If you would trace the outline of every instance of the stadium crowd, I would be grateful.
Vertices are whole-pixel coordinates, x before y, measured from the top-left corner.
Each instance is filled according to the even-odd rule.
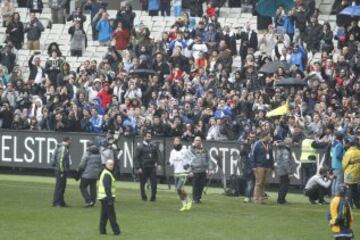
[[[360,80],[360,28],[356,19],[338,16],[336,32],[327,22],[320,24],[318,20],[318,11],[314,8],[304,8],[302,1],[298,1],[295,8],[287,12],[280,6],[273,21],[265,31],[257,31],[248,24],[242,28],[233,29],[217,21],[219,10],[215,2],[204,9],[200,7],[184,13],[178,18],[169,32],[164,32],[160,39],[154,39],[146,25],[139,21],[129,4],[119,10],[116,19],[109,19],[105,5],[95,0],[86,3],[65,19],[74,23],[68,31],[71,36],[70,47],[72,56],[81,56],[86,51],[87,41],[82,24],[86,18],[82,11],[90,11],[94,40],[98,40],[100,45],[109,46],[108,52],[100,63],[89,58],[75,70],[67,63],[55,41],[48,48],[48,59],[44,64],[36,54],[44,27],[32,10],[30,23],[23,23],[8,1],[8,10],[2,9],[7,38],[0,55],[1,128],[52,131],[110,132],[117,135],[139,135],[146,129],[151,129],[156,136],[179,136],[185,140],[191,140],[197,135],[209,140],[235,140],[246,142],[251,132],[259,133],[265,130],[271,132],[275,140],[284,140],[287,136],[299,143],[306,134],[313,134],[323,142],[332,142],[336,130],[351,135],[360,134]],[[24,47],[35,50],[28,62],[30,74],[26,80],[16,62],[16,51]],[[274,87],[278,80],[291,77],[306,81],[306,87]],[[282,105],[289,103],[289,111],[281,117],[266,118],[267,112]],[[269,72],[261,72],[261,67],[272,61],[283,62],[281,66]],[[241,67],[233,67],[233,58],[236,54],[241,56]],[[239,49],[236,40],[242,40]],[[348,6],[351,2],[341,1]],[[159,10],[151,13],[159,15]],[[197,22],[196,17],[202,16]]]

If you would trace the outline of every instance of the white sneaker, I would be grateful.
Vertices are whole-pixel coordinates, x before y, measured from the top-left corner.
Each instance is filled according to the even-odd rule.
[[[243,201],[245,203],[249,203],[251,201],[250,198],[246,197],[245,197]]]

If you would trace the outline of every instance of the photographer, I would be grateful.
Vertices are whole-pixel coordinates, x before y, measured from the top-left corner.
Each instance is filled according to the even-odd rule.
[[[84,16],[80,7],[77,7],[75,12],[68,16],[67,21],[70,22],[68,21],[73,21],[73,23],[79,22],[80,24],[80,28],[83,29],[83,24],[86,20],[86,16],[85,15]]]
[[[9,73],[11,73],[12,72],[15,65],[16,56],[13,52],[13,45],[10,43],[6,45],[1,49],[0,56],[0,64],[6,67],[7,68]]]
[[[55,86],[57,85],[57,76],[60,72],[60,66],[62,65],[63,61],[58,55],[56,51],[52,51],[51,56],[46,62],[45,67],[45,71],[48,75],[48,77],[52,84]]]
[[[75,19],[73,25],[69,28],[68,32],[71,36],[70,42],[70,46],[71,56],[81,57],[87,46],[87,40],[85,31],[83,29],[81,20]]]
[[[6,129],[10,129],[12,125],[13,117],[13,112],[8,102],[3,102],[3,99],[2,101],[3,103],[1,108],[0,109],[0,120],[2,121],[1,128]]]
[[[324,197],[328,192],[334,178],[334,175],[331,174],[328,168],[324,167],[323,167],[318,171],[320,172],[316,174],[310,178],[306,184],[304,191],[304,195],[308,197],[311,204],[316,204],[316,200],[320,204],[324,204],[328,203],[324,200]]]
[[[40,48],[40,44],[41,32],[45,31],[44,30],[44,27],[41,22],[37,19],[35,13],[31,13],[30,16],[30,22],[26,24],[26,26],[24,32],[26,32],[28,41],[27,44],[29,50],[39,50]]]

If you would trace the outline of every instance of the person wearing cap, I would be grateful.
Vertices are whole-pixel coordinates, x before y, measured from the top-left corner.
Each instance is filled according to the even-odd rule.
[[[334,240],[344,240],[351,239],[354,237],[352,229],[353,219],[351,208],[349,203],[346,198],[347,187],[344,185],[340,185],[336,192],[336,196],[331,200],[328,218],[328,222],[332,232]]]
[[[346,139],[346,142],[349,147],[346,151],[343,158],[342,162],[342,166],[344,173],[344,183],[349,186],[350,190],[350,194],[351,204],[354,204],[356,208],[360,208],[360,198],[359,193],[358,186],[360,182],[360,150],[358,146],[358,140],[355,136],[351,136]]]
[[[71,138],[69,137],[64,137],[62,143],[57,146],[53,155],[52,160],[52,164],[55,169],[55,173],[56,181],[53,202],[53,207],[64,207],[69,206],[65,203],[64,196],[64,195],[66,187],[67,176],[69,175],[70,167],[70,156],[69,147],[71,143]]]
[[[97,147],[92,140],[87,143],[87,148],[82,158],[78,168],[78,171],[81,176],[80,187],[81,193],[85,201],[87,207],[94,207],[96,200],[96,184],[97,180],[102,168],[101,158],[98,147]]]
[[[331,190],[332,196],[336,196],[335,195],[339,186],[344,182],[343,177],[342,162],[345,150],[344,151],[343,138],[343,133],[341,132],[336,132],[335,135],[335,139],[333,143],[332,142],[331,153],[331,168],[333,172],[334,176],[334,180],[333,181]]]
[[[116,192],[115,179],[112,172],[114,168],[114,160],[108,159],[105,164],[105,167],[101,173],[99,180],[98,194],[97,199],[100,200],[101,204],[100,222],[99,226],[100,234],[105,236],[107,222],[109,219],[114,235],[120,235],[121,231],[116,219],[116,216],[114,204],[116,196]]]

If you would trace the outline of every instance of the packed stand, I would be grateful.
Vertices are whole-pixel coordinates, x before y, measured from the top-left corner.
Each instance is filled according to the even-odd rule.
[[[189,15],[186,11],[174,23],[170,31],[162,33],[161,39],[154,39],[149,28],[139,20],[129,4],[119,10],[116,19],[110,19],[105,5],[92,0],[65,19],[74,23],[68,30],[71,36],[70,47],[72,57],[85,54],[88,40],[82,25],[86,19],[82,11],[90,11],[93,40],[98,40],[100,45],[109,47],[108,52],[101,62],[89,59],[75,69],[67,63],[57,43],[49,44],[47,62],[41,62],[37,52],[44,27],[32,11],[29,23],[23,23],[16,12],[5,18],[7,38],[0,55],[1,105],[0,117],[3,129],[21,129],[102,133],[109,132],[127,136],[139,135],[146,129],[151,129],[156,136],[179,136],[186,140],[192,140],[196,134],[207,140],[235,140],[246,142],[251,132],[258,133],[265,130],[273,133],[274,140],[283,140],[288,136],[299,143],[304,135],[313,133],[322,141],[330,143],[336,130],[352,135],[360,133],[360,118],[359,102],[360,94],[360,83],[358,79],[360,72],[360,30],[357,20],[338,17],[336,31],[327,22],[320,24],[318,20],[319,12],[315,9],[309,13],[300,2],[295,8],[287,12],[280,7],[265,32],[257,31],[248,24],[243,28],[233,29],[226,25],[221,25],[218,20],[218,9],[211,3],[203,10],[200,3],[197,13],[192,8]],[[16,52],[25,46],[35,51],[28,61],[30,72],[28,79],[24,79],[20,68],[16,66]],[[306,82],[307,87],[274,87],[278,81],[290,77]],[[267,112],[286,103],[290,106],[289,112],[281,117],[266,118]],[[282,65],[272,71],[262,72],[260,68],[272,61],[281,61]],[[233,67],[233,60],[238,54],[241,58],[241,67]],[[318,60],[314,60],[318,54],[322,54]],[[240,48],[236,43],[241,39]]]

